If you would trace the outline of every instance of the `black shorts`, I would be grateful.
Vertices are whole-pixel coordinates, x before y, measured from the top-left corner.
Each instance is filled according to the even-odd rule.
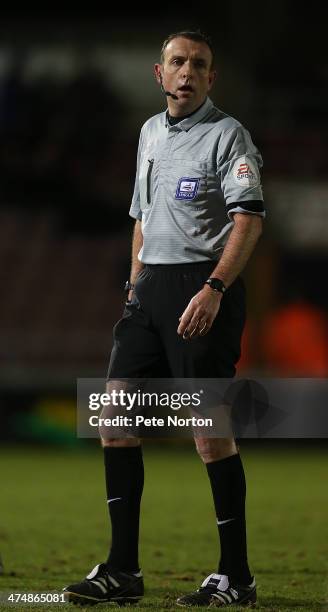
[[[234,376],[236,364],[240,356],[241,337],[245,321],[245,288],[241,278],[237,278],[222,297],[219,313],[214,321],[211,329],[206,335],[185,341],[177,332],[179,320],[192,297],[201,290],[205,281],[212,273],[216,262],[206,262],[170,265],[146,265],[140,273],[136,281],[132,302],[125,305],[123,316],[114,327],[113,332],[114,342],[108,370],[108,379],[123,378],[229,378]]]

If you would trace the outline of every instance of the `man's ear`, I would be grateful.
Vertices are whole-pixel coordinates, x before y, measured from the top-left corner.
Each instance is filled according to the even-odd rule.
[[[211,90],[214,83],[217,77],[217,72],[216,70],[212,70],[211,72],[210,70],[209,80],[208,91],[210,91]]]
[[[162,65],[158,63],[157,62],[154,66],[154,74],[156,79],[159,84],[162,84]]]

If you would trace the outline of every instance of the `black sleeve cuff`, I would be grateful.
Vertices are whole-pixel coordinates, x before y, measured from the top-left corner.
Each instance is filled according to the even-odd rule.
[[[247,201],[243,201],[231,203],[225,207],[226,208],[228,214],[231,210],[239,208],[246,212],[255,213],[265,213],[263,201],[259,200],[251,200]]]

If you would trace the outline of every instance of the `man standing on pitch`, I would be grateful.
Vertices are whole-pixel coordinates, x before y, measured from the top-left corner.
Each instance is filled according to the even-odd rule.
[[[128,299],[122,318],[114,327],[114,343],[108,373],[108,391],[114,379],[158,377],[195,378],[233,378],[240,353],[240,342],[245,320],[245,297],[243,283],[239,276],[250,256],[261,233],[264,212],[259,170],[263,162],[247,130],[237,121],[216,108],[208,96],[216,76],[211,41],[199,32],[180,32],[167,37],[162,48],[161,63],[155,64],[155,76],[167,99],[167,110],[149,119],[142,128],[139,143],[136,180],[130,215],[136,219],[133,237],[131,276],[127,283]],[[112,528],[112,545],[107,561],[98,565],[82,582],[65,588],[70,600],[82,603],[108,601],[121,603],[138,601],[143,596],[143,580],[138,558],[139,514],[143,483],[143,464],[140,440],[136,438],[103,439],[108,502]],[[251,604],[256,602],[256,585],[248,566],[246,544],[245,506],[246,486],[242,463],[233,438],[197,438],[195,440],[198,453],[206,466],[214,499],[221,550],[217,571],[206,578],[197,590],[178,599],[179,606]]]

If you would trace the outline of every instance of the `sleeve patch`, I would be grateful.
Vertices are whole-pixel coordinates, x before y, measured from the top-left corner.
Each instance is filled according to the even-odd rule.
[[[254,187],[258,185],[260,180],[259,175],[258,169],[254,163],[250,158],[246,156],[242,156],[235,161],[232,172],[235,183],[240,186],[245,187]]]

